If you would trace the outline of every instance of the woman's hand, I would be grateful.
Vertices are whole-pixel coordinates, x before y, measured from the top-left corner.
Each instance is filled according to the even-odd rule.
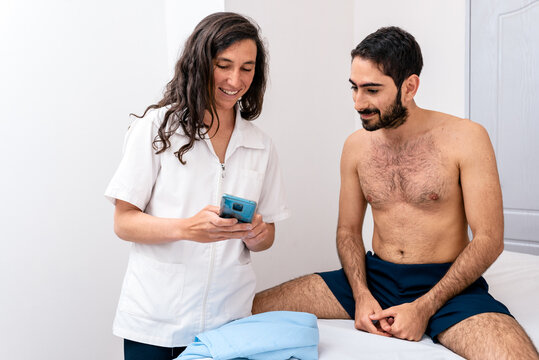
[[[184,224],[184,234],[182,238],[204,243],[213,242],[236,238],[246,238],[253,229],[254,224],[244,223],[238,223],[238,220],[234,218],[223,218],[219,217],[219,207],[208,205],[192,217],[185,219]]]
[[[143,212],[135,206],[125,201],[117,200],[115,214],[115,232],[121,238],[128,241],[150,244],[166,243],[181,240],[189,240],[204,243],[215,242],[230,239],[242,239],[248,248],[252,251],[262,251],[272,246],[274,237],[274,224],[263,223],[261,215],[255,214],[252,223],[240,223],[234,218],[219,218],[219,207],[208,205],[192,217],[179,219],[175,218],[161,218],[150,215]]]
[[[262,251],[267,249],[272,246],[274,239],[275,228],[273,223],[266,223],[262,220],[262,216],[258,213],[253,216],[252,224],[252,229],[248,231],[247,236],[241,237],[248,249],[252,251]]]

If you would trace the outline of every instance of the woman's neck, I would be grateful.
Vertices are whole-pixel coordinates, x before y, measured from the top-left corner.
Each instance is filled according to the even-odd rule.
[[[206,110],[203,121],[206,126],[211,126],[208,133],[211,137],[215,136],[217,131],[221,132],[230,133],[235,125],[235,119],[236,115],[235,112],[235,108],[224,110],[217,110],[217,113],[219,121],[219,125],[217,125],[217,116],[214,116],[213,122],[212,124],[210,111]]]
[[[218,111],[219,119],[219,127],[217,123],[216,117],[208,132],[214,151],[221,163],[224,163],[226,152],[235,124],[235,110],[234,108],[224,113]],[[211,117],[210,112],[206,111],[204,123],[209,126],[211,122]]]

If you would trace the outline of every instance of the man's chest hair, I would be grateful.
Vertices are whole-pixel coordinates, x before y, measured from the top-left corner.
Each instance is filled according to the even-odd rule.
[[[358,171],[362,189],[367,200],[373,207],[390,202],[404,202],[412,204],[423,205],[435,204],[444,198],[450,174],[439,147],[432,136],[428,134],[409,141],[386,142],[376,139],[372,139],[368,149],[359,163]]]

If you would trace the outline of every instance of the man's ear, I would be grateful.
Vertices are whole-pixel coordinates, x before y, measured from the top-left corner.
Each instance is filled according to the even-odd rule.
[[[401,99],[402,103],[405,104],[413,100],[414,97],[417,92],[420,82],[420,80],[418,76],[414,74],[411,74],[403,83],[401,89],[402,98]]]

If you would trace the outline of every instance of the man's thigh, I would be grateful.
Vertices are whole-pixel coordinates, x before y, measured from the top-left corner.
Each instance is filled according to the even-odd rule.
[[[525,332],[515,319],[508,315],[499,313],[481,313],[468,318],[452,326],[438,335],[439,342],[446,347],[454,352],[467,359],[539,359],[537,352],[533,344]]]
[[[253,314],[270,311],[299,311],[311,313],[322,319],[350,319],[349,315],[344,309],[328,287],[320,275],[312,274],[295,279],[256,294],[253,304]]]

